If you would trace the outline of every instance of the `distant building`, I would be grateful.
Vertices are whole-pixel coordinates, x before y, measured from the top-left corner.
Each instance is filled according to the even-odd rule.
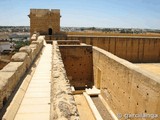
[[[0,40],[0,53],[6,52],[10,52],[14,50],[14,44],[9,42],[8,40]]]

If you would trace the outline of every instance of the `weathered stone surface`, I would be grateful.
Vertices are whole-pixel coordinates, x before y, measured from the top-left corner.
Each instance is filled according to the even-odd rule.
[[[151,73],[142,70],[137,66],[106,51],[96,47],[93,47],[93,55],[94,71],[95,85],[96,87],[101,89],[101,94],[106,101],[108,103],[115,114],[119,113],[124,114],[128,113],[128,111],[131,113],[143,113],[151,113],[158,114],[160,113],[160,109],[157,108],[157,104],[158,106],[160,102],[159,95],[160,97],[160,77],[158,76],[152,75]]]
[[[22,47],[18,50],[21,52],[26,52],[30,57],[30,55],[32,51],[32,50],[29,46],[26,46]]]
[[[6,98],[6,101],[11,94],[14,89],[16,84],[15,83],[17,80],[17,78],[14,72],[4,72],[0,71],[0,108],[3,106],[3,102]]]
[[[23,64],[23,62],[11,62],[7,64],[1,71],[6,72],[14,72],[20,70],[18,71],[22,70]]]
[[[57,42],[54,42],[53,49],[53,59],[52,76],[51,89],[52,87],[51,94],[51,119],[54,120],[79,120],[79,116],[75,102],[73,96],[71,94],[71,88],[67,81],[69,81],[66,74],[63,63],[61,62],[62,60],[60,52],[58,46],[57,47]]]
[[[37,34],[33,34],[31,38],[31,41],[36,41],[37,39]]]
[[[29,46],[32,48],[30,49],[35,48],[36,50],[37,46],[36,44],[30,44]]]
[[[15,54],[14,54],[11,59],[11,61],[16,62],[22,62],[26,59],[27,55],[27,53],[23,52],[19,52]]]
[[[40,47],[36,44],[30,44],[29,46],[31,47],[32,51],[32,56],[34,57],[38,54],[39,48]]]
[[[37,41],[32,41],[31,44],[35,44],[39,45],[39,42]]]
[[[55,10],[51,9],[53,10],[45,9],[31,9],[30,12],[30,24],[31,22],[30,29],[30,33],[31,35],[35,33],[33,32],[37,32],[44,35],[51,34],[49,35],[53,34],[53,30],[55,32],[60,32],[60,10],[55,9],[57,10]],[[52,23],[48,20],[50,20],[54,21],[54,24],[50,24]],[[32,41],[32,39],[34,40],[35,38],[31,38]],[[49,32],[50,29],[50,34]]]
[[[15,86],[20,79],[25,73],[26,69],[26,65],[22,62],[11,62],[5,66],[1,71],[4,72],[14,72],[15,76],[15,79],[12,80],[14,80],[13,83]]]
[[[1,72],[0,73],[1,77],[0,75],[0,87],[1,93],[2,91],[8,82],[8,79],[6,80]],[[4,92],[5,92],[5,91],[4,90]]]
[[[88,45],[60,45],[59,47],[62,57],[63,61],[60,62],[62,63],[64,62],[65,69],[68,77],[70,81],[71,86],[74,86],[76,88],[85,88],[86,86],[91,87],[92,87],[94,83],[93,82],[93,65],[92,50],[92,46]]]

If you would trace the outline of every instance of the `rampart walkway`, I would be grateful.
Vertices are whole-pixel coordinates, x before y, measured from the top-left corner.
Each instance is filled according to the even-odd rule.
[[[48,44],[46,44],[38,65],[36,68],[35,72],[29,85],[28,88],[17,113],[15,117],[15,120],[49,120],[50,114],[50,89],[51,71],[52,45]]]
[[[142,64],[137,64],[137,65],[146,70],[152,73],[152,74],[159,75],[160,77],[160,63],[140,63]]]

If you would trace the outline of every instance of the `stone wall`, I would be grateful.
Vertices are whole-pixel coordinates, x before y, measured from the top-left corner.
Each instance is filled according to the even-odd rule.
[[[88,45],[59,45],[60,50],[64,64],[67,74],[68,77],[70,81],[70,84],[76,88],[74,89],[84,89],[86,87],[92,87],[94,83],[93,82],[93,68],[92,51],[92,46]]]
[[[110,52],[115,55],[119,57],[127,60],[131,62],[137,63],[144,62],[160,62],[160,37],[144,37],[124,36],[98,36],[76,35],[68,35],[67,39],[72,40],[79,40],[84,43],[91,45],[96,46]]]
[[[29,68],[34,60],[41,50],[43,46],[44,37],[43,36],[39,36],[37,40],[33,41],[32,42],[29,46],[21,47],[19,51],[20,52],[18,52],[12,56],[11,61],[1,70],[0,71],[0,109],[5,105],[9,97],[13,92],[23,76],[27,73],[26,72]]]
[[[52,68],[52,73],[51,90],[51,114],[50,119],[53,120],[79,120],[79,117],[75,101],[71,91],[71,87],[69,81],[69,80],[67,77],[63,62],[62,60],[60,51],[58,45],[56,41],[54,41],[53,44],[53,51]]]
[[[34,32],[38,32],[42,35],[49,35],[49,33],[49,29],[52,29],[52,31],[50,31],[51,32],[53,33],[51,34],[58,32],[60,32],[60,10],[56,9],[48,10],[50,9],[31,9],[30,12],[30,16],[29,14],[30,20],[30,32],[31,36]]]
[[[0,70],[10,62],[9,60],[4,60],[0,59]]]
[[[112,54],[106,51],[96,47],[93,47],[93,54],[94,76],[94,80],[96,87],[100,88],[101,90],[101,94],[105,100],[109,105],[112,109],[115,114],[121,113],[123,115],[128,113],[137,114],[145,113],[146,114],[159,114],[160,112],[160,78],[159,76],[155,76],[146,71],[143,71],[142,69],[135,65],[123,59],[119,58]],[[138,119],[135,120],[142,120],[142,118]],[[155,119],[153,120],[159,120],[157,119],[159,118]]]
[[[80,45],[80,41],[78,40],[58,40],[57,43],[58,41],[58,45]]]

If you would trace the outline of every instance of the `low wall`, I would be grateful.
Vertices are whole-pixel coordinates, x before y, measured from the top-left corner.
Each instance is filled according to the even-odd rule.
[[[97,87],[101,89],[101,94],[105,100],[109,105],[112,109],[115,114],[121,113],[122,115],[127,114],[143,114],[141,113],[148,114],[160,114],[160,78],[159,76],[155,76],[146,71],[143,70],[137,66],[125,60],[121,59],[110,53],[106,51],[96,47],[93,47],[93,54],[94,76],[96,88]],[[142,120],[142,118],[137,119],[135,120]],[[159,118],[155,119],[153,120],[158,120]],[[122,120],[125,118],[123,116]]]
[[[12,56],[11,61],[1,70],[0,71],[0,109],[5,105],[9,97],[13,92],[23,76],[25,75],[27,70],[29,69],[36,57],[39,53],[41,50],[43,46],[44,37],[40,36],[36,41],[32,41],[32,43],[28,46],[27,46],[20,48],[19,52],[18,52]]]
[[[119,57],[127,60],[131,62],[137,63],[144,62],[160,62],[160,37],[147,37],[141,36],[143,37],[125,36],[96,36],[78,35],[68,35],[67,38],[69,40],[79,40],[83,43],[85,43],[91,45],[96,46],[110,52],[115,55]]]
[[[63,61],[67,74],[68,77],[70,81],[70,84],[76,88],[74,89],[82,89],[86,87],[92,87],[93,85],[93,68],[92,51],[92,46],[88,45],[59,45],[59,46]]]
[[[58,45],[56,41],[54,41],[53,44],[53,51],[52,68],[52,73],[51,90],[51,113],[50,120],[79,120],[79,117],[76,105],[74,98],[72,94],[71,87],[69,81],[69,80],[67,77],[66,72],[64,68],[64,65],[62,60],[60,51]]]
[[[10,62],[10,60],[4,60],[0,59],[0,70]]]
[[[58,45],[80,45],[80,41],[78,40],[58,40],[57,43],[58,41]]]

